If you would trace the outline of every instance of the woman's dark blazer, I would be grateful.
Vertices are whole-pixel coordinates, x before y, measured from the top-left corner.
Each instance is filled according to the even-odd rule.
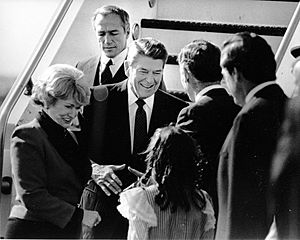
[[[78,203],[79,203],[82,191],[82,185],[72,168],[64,161],[50,142],[45,131],[41,127],[37,119],[35,119],[29,123],[17,127],[14,132],[11,139],[11,157],[13,177],[16,190],[16,200],[17,204],[13,206],[10,216],[29,220],[44,221],[55,225],[61,228],[65,227],[72,217]]]

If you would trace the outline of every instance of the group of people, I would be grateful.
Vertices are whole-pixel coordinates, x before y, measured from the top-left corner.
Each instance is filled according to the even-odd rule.
[[[13,176],[16,192],[16,203],[12,208],[6,231],[6,238],[62,238],[135,239],[261,239],[273,235],[280,239],[300,237],[298,206],[299,207],[297,149],[300,104],[294,99],[285,109],[287,98],[276,81],[276,63],[271,47],[263,38],[253,33],[245,32],[235,34],[226,41],[221,48],[203,39],[193,41],[182,48],[178,56],[180,79],[189,102],[179,94],[167,90],[163,81],[163,73],[168,54],[163,42],[149,37],[137,39],[127,46],[130,29],[128,12],[116,6],[106,5],[95,11],[92,22],[101,50],[101,54],[72,66],[65,64],[53,64],[33,85],[32,100],[42,107],[36,118],[31,122],[17,127],[11,138],[11,156]],[[80,131],[70,130],[74,120],[79,120]],[[300,63],[298,58],[293,72],[299,79]]]

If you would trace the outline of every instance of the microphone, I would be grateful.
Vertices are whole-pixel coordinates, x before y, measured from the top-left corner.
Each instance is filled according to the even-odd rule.
[[[92,92],[93,96],[96,101],[101,102],[105,101],[107,99],[109,92],[108,94],[108,90],[106,86],[102,85],[97,85],[99,86],[96,86],[92,88]]]

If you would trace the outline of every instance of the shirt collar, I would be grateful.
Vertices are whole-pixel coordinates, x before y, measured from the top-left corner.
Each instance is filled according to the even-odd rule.
[[[274,81],[268,81],[263,83],[262,83],[256,86],[250,90],[245,99],[245,103],[247,103],[253,98],[256,93],[267,86],[272,85],[277,83]]]
[[[106,65],[110,59],[112,60],[114,66],[115,65],[121,65],[125,60],[127,56],[128,49],[126,47],[123,51],[113,58],[108,58],[104,53],[102,53],[101,58],[101,64],[102,64]]]
[[[128,102],[129,106],[130,106],[135,103],[138,98],[136,96],[133,92],[131,87],[129,81],[127,81],[128,95]],[[146,105],[151,109],[152,109],[154,101],[154,95],[156,94],[154,94],[149,97],[145,99],[142,100],[144,100]]]
[[[223,87],[219,84],[213,84],[215,85],[211,85],[204,88],[196,95],[195,100],[196,102],[200,100],[200,98],[204,95],[209,91],[213,89],[221,89],[219,88],[223,89]]]

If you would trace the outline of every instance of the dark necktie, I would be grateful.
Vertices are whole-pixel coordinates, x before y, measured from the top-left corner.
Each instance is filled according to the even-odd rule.
[[[110,70],[110,65],[114,64],[113,63],[111,59],[107,62],[107,63],[105,67],[105,68],[101,74],[101,84],[107,84],[112,83],[112,74]]]
[[[137,110],[136,111],[135,119],[134,136],[133,153],[138,153],[144,150],[144,146],[147,140],[147,122],[146,113],[144,109],[143,110],[143,105],[145,104],[144,100],[140,99],[139,98],[136,102],[136,103],[138,106]]]

